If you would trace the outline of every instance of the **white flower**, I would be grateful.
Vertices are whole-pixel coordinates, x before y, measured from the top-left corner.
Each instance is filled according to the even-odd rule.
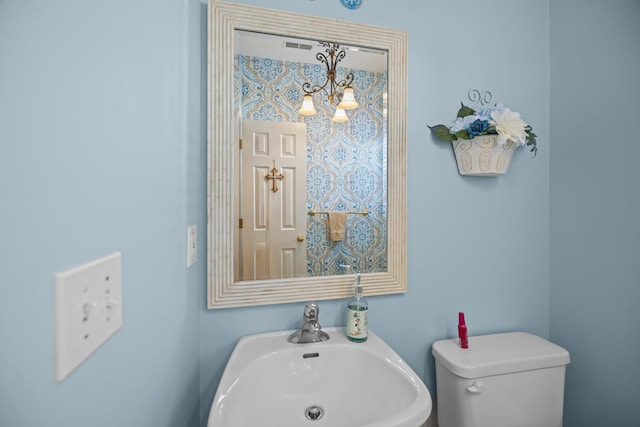
[[[498,134],[498,143],[503,144],[510,140],[514,142],[517,147],[526,143],[527,134],[525,130],[527,125],[521,118],[520,114],[509,109],[505,108],[503,112],[497,111],[493,111],[491,114],[491,124],[494,125]]]

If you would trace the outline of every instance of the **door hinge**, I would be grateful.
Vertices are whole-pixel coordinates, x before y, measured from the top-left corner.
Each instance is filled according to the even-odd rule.
[[[242,229],[243,227],[243,220],[241,217],[239,220],[239,228]]]
[[[239,139],[239,148],[241,151],[243,147],[243,143],[242,139]]]

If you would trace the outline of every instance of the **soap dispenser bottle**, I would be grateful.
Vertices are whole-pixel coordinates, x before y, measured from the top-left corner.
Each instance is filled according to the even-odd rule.
[[[366,300],[362,295],[361,274],[356,272],[354,291],[354,296],[348,301],[347,308],[347,324],[346,328],[347,332],[347,338],[352,341],[360,343],[366,341],[368,337],[368,304]]]

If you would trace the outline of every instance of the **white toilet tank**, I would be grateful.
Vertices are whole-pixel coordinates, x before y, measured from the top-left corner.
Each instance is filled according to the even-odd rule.
[[[437,408],[439,427],[562,427],[565,373],[566,366],[570,360],[569,353],[563,348],[535,335],[519,332],[478,336],[469,336],[469,349],[459,348],[458,339],[443,340],[434,343],[432,349],[436,362]]]

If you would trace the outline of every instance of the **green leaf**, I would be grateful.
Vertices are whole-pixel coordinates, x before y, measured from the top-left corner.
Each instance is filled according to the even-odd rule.
[[[463,129],[463,130],[458,131],[455,135],[458,139],[469,140],[471,139],[471,137],[468,131]]]
[[[457,117],[462,118],[471,115],[472,115],[476,112],[472,108],[468,107],[461,103],[461,107],[458,112],[457,115]]]
[[[443,125],[437,125],[435,126],[428,126],[429,128],[436,137],[441,140],[446,141],[452,141],[456,140],[456,136],[449,133],[449,129],[447,126]]]
[[[526,144],[526,145],[531,147],[530,152],[532,152],[534,158],[537,154],[537,146],[536,135],[531,132],[527,135]]]

